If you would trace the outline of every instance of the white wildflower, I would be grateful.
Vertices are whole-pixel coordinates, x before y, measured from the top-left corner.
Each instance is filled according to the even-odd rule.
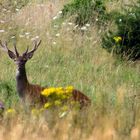
[[[85,26],[81,27],[82,32],[83,31],[86,31],[88,29],[86,28],[88,27]]]
[[[19,9],[18,8],[15,9],[18,13]]]
[[[6,31],[4,30],[0,30],[0,33],[4,33]]]
[[[88,24],[85,24],[86,27],[90,27],[90,24],[86,23]]]
[[[15,37],[16,36],[12,36],[11,39],[14,39]]]
[[[96,22],[97,21],[100,19],[96,18]]]
[[[62,14],[62,11],[59,11],[58,14]]]
[[[56,45],[56,42],[54,40],[53,45]]]
[[[36,36],[32,38],[31,37],[31,41],[33,41],[40,38],[38,37],[40,36]]]
[[[55,20],[59,17],[57,16],[55,16],[54,15],[53,20]]]
[[[29,35],[31,33],[27,32],[26,31],[25,35]]]
[[[119,19],[119,22],[122,22],[122,19]]]
[[[40,37],[38,36],[34,37],[37,39]]]
[[[71,22],[69,22],[68,25],[73,25],[73,23]]]
[[[59,37],[61,35],[58,33],[57,32],[56,37]]]

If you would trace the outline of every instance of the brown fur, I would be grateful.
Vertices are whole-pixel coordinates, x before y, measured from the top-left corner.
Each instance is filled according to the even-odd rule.
[[[28,97],[28,99],[32,104],[36,103],[43,104],[47,102],[46,96],[45,98],[42,94],[41,96],[41,92],[46,88],[44,87],[40,87],[42,86],[36,85],[28,84],[26,91],[26,97]],[[90,105],[91,102],[89,98],[81,92],[78,90],[74,89],[72,93],[72,98],[71,98],[72,100],[80,103],[80,106],[81,108],[86,106]]]

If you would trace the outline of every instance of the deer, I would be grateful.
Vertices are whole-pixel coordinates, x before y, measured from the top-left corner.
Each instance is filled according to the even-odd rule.
[[[29,82],[27,77],[25,65],[26,65],[27,61],[31,59],[41,43],[41,40],[34,40],[33,43],[34,46],[33,46],[32,50],[29,51],[29,45],[27,48],[25,52],[24,51],[22,55],[20,55],[18,51],[15,43],[13,44],[14,48],[14,51],[12,51],[8,48],[7,43],[8,42],[2,42],[0,39],[0,45],[3,50],[8,53],[9,58],[13,60],[15,63],[17,67],[16,68],[16,88],[20,101],[24,103],[27,102],[31,103],[29,104],[34,104],[38,103],[42,105],[43,104],[47,102],[46,96],[45,98],[41,93],[45,88],[49,88],[47,87],[43,87],[39,85],[32,84]],[[85,94],[80,91],[76,89],[74,89],[72,93],[72,100],[80,103],[80,107],[82,108],[85,106],[89,105],[91,102],[91,101]]]

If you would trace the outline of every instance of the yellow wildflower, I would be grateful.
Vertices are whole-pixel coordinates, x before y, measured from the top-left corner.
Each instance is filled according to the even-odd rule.
[[[68,99],[70,97],[65,94],[62,94],[60,97],[61,100]]]
[[[38,111],[40,111],[40,113],[44,112],[45,110],[46,109],[42,108]]]
[[[45,108],[34,108],[31,110],[31,114],[34,116],[38,116],[44,112],[45,110]]]
[[[16,113],[15,109],[9,108],[11,109],[6,110],[5,114],[8,116],[12,116],[16,114]]]
[[[122,41],[122,37],[121,36],[117,36],[113,38],[115,41],[117,43],[121,41]]]
[[[9,108],[11,109],[9,109],[5,112],[10,113],[16,113],[15,109]]]
[[[68,87],[64,88],[70,92],[71,92],[75,89],[74,88],[73,86],[66,86]]]
[[[61,87],[57,87],[59,88],[55,88],[55,91],[62,91],[64,89]]]
[[[48,97],[53,94],[60,97],[62,96],[62,99],[64,94],[64,98],[65,97],[67,93],[72,93],[74,89],[72,86],[69,86],[65,88],[60,87],[56,88],[52,88],[54,87],[44,89],[41,94],[47,97]],[[69,94],[69,96],[70,96],[70,95]],[[68,97],[68,96],[67,95],[67,97]]]
[[[57,100],[53,103],[57,106],[58,106],[62,104],[63,103],[59,100]]]
[[[66,105],[65,104],[62,108],[61,107],[62,111],[66,111],[70,108]]]
[[[36,115],[35,116],[39,115],[40,111],[39,113],[39,110],[38,110],[34,108],[34,109],[31,110],[32,115]]]
[[[46,109],[50,107],[51,105],[52,107],[52,104],[48,102],[46,104],[45,102],[44,108]]]
[[[65,93],[63,88],[56,88],[56,94],[61,96],[61,95]]]
[[[55,92],[55,88],[45,88],[47,89],[43,90],[41,94],[47,97],[53,93]]]

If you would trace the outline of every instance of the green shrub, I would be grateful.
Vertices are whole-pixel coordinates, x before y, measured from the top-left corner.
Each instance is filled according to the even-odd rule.
[[[118,13],[113,13],[112,16],[113,17],[118,29],[116,32],[110,31],[103,37],[103,48],[107,49],[108,51],[118,55],[129,60],[133,60],[140,59],[140,2],[138,2],[135,6],[131,6],[127,7],[128,8],[123,11],[126,11],[122,14]],[[121,38],[120,40],[116,40],[117,38]]]
[[[1,100],[3,101],[5,106],[8,107],[9,107],[14,104],[16,104],[16,103],[18,100],[17,94],[15,90],[15,87],[13,86],[15,86],[12,81],[6,81],[8,82],[2,81],[0,81],[0,96],[1,94],[0,99]]]
[[[63,16],[69,15],[67,16],[74,15],[75,15],[75,23],[78,25],[82,26],[87,23],[92,23],[98,20],[98,22],[101,22],[105,17],[105,11],[104,0],[73,0],[73,2],[69,4],[65,5],[62,11],[63,12]]]

